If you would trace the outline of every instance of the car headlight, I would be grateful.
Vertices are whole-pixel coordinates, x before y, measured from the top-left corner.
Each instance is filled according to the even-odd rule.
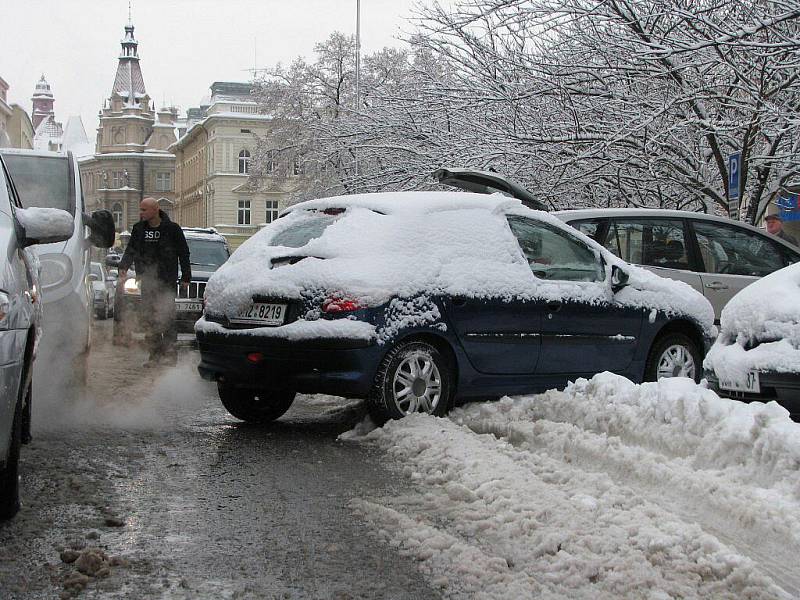
[[[134,295],[140,295],[140,289],[139,282],[134,278],[130,278],[125,281],[123,288],[125,294]]]
[[[72,264],[69,258],[63,255],[51,254],[46,254],[39,257],[41,266],[40,277],[40,283],[44,291],[50,288],[57,287],[71,280],[72,276]]]

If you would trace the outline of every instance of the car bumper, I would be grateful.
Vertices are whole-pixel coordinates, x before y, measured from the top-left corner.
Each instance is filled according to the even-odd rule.
[[[800,420],[800,374],[794,373],[781,373],[759,372],[759,386],[761,390],[758,394],[725,390],[721,389],[717,377],[712,373],[706,372],[705,376],[709,383],[709,387],[722,397],[748,402],[756,401],[763,402],[775,401],[788,410],[794,420]]]
[[[364,397],[369,393],[384,350],[375,343],[361,339],[340,338],[293,341],[272,338],[266,339],[251,335],[232,333],[228,335],[198,332],[197,336],[201,359],[198,370],[204,379],[215,381],[225,381],[232,384],[255,389],[289,389],[304,393],[321,393],[349,397]],[[253,354],[260,354],[258,361],[247,359]]]

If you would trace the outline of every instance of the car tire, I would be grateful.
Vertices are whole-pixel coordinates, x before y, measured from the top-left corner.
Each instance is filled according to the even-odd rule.
[[[277,419],[287,412],[293,402],[296,395],[294,391],[260,391],[235,386],[227,383],[218,382],[218,394],[223,405],[230,414],[239,419],[251,423],[267,423]]]
[[[3,468],[0,468],[0,520],[6,520],[15,516],[20,508],[19,483],[19,461],[22,438],[22,407],[18,401],[14,415],[10,446],[7,460]],[[30,398],[30,388],[27,396]]]
[[[652,382],[662,378],[683,376],[692,378],[698,383],[702,375],[702,357],[696,344],[687,335],[680,333],[671,333],[658,337],[651,348],[646,364],[644,380]]]
[[[367,407],[374,421],[380,425],[391,419],[400,419],[415,411],[440,416],[446,415],[451,406],[454,384],[453,371],[449,362],[436,347],[426,342],[420,341],[407,341],[399,344],[388,352],[381,363],[375,378],[372,389],[367,399]]]

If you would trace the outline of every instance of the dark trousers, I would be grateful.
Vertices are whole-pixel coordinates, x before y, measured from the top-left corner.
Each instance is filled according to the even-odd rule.
[[[176,348],[177,334],[175,300],[176,288],[174,284],[169,285],[159,281],[149,281],[143,280],[141,290],[141,315],[143,328],[146,334],[146,342],[151,357],[162,356],[170,358],[176,356]]]

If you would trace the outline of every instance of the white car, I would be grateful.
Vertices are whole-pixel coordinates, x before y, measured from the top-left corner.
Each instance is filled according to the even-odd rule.
[[[720,334],[705,360],[704,366],[709,384],[721,395],[746,401],[758,400],[765,402],[773,400],[785,406],[795,420],[800,420],[800,264],[795,264],[775,272],[754,283],[735,296],[722,311]]]
[[[90,272],[89,277],[92,288],[92,300],[95,317],[99,319],[108,319],[113,313],[116,294],[116,278],[112,277],[103,265],[98,262],[92,262],[90,266]]]

